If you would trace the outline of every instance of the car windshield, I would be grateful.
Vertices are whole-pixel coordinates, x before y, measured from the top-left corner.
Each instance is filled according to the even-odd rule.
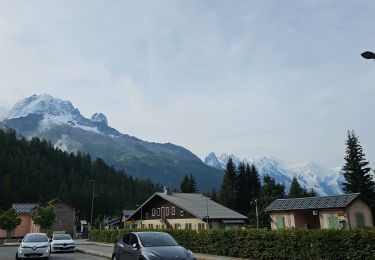
[[[48,242],[48,237],[45,235],[37,234],[34,234],[30,235],[26,235],[24,239],[24,242]]]
[[[72,239],[70,235],[68,234],[60,234],[58,235],[53,235],[53,240],[70,240]]]
[[[168,234],[164,233],[138,233],[139,239],[140,237],[141,242],[144,247],[148,247],[167,246],[176,246],[178,245],[174,238]]]

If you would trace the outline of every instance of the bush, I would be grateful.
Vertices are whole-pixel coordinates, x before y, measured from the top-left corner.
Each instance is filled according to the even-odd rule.
[[[375,255],[375,229],[353,230],[290,230],[242,229],[222,230],[216,229],[197,232],[192,230],[168,230],[161,231],[169,233],[177,240],[179,244],[197,253],[249,258],[254,259],[364,259],[372,259]],[[90,234],[90,240],[112,243],[121,239],[121,237],[128,232],[141,230],[118,229],[120,230],[92,230]]]

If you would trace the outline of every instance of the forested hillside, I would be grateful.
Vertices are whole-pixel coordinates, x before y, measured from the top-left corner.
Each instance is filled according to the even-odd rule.
[[[56,148],[47,141],[34,138],[29,141],[19,136],[12,130],[0,130],[0,208],[7,209],[15,202],[45,202],[57,197],[61,198],[76,208],[79,216],[88,218],[90,216],[92,192],[92,183],[89,179],[95,179],[95,195],[95,206],[94,217],[112,214],[118,214],[122,209],[131,208],[143,201],[156,191],[160,191],[161,187],[148,180],[141,180],[126,175],[123,171],[119,171],[108,165],[101,159],[92,160],[89,155],[79,153],[75,154],[64,152]]]

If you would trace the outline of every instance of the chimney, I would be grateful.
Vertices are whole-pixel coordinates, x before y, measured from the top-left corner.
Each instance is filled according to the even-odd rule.
[[[164,187],[163,192],[163,193],[167,195],[171,195],[171,193],[168,187]]]

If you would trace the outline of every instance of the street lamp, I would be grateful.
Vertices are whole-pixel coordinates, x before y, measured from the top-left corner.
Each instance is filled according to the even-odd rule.
[[[258,212],[257,199],[255,199],[249,203],[252,204],[254,203],[255,205],[256,214],[256,218],[257,228],[259,228],[259,216]]]
[[[92,179],[88,180],[88,181],[93,183],[92,190],[92,194],[91,209],[90,227],[92,227],[93,223],[93,216],[94,202],[95,192],[94,194],[95,190],[95,181],[97,180]]]
[[[361,53],[361,56],[366,59],[374,59],[375,62],[375,53],[368,51],[364,51],[366,52]]]

